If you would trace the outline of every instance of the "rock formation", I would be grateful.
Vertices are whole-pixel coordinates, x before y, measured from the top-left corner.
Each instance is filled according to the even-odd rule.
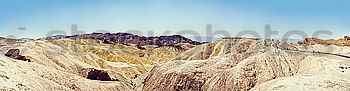
[[[111,76],[113,75],[109,75],[112,74],[107,72],[108,71],[102,70],[101,70],[93,68],[87,68],[89,69],[84,69],[82,70],[83,74],[83,76],[89,79],[94,80],[109,81],[119,81]]]
[[[169,61],[174,57],[187,49],[186,44],[182,45],[155,47],[150,45],[141,46],[146,49],[141,49],[137,48],[137,45],[132,45],[128,46],[120,44],[103,44],[101,40],[85,39],[57,39],[53,40],[39,40],[22,44],[16,48],[23,50],[22,54],[25,55],[30,56],[32,60],[36,63],[55,68],[58,70],[64,71],[76,74],[85,77],[81,71],[88,68],[109,69],[110,74],[109,75],[114,77],[116,81],[117,80],[128,82],[130,83],[133,78],[137,75],[147,72],[155,65],[161,62],[165,62]]]
[[[12,56],[16,58],[20,56],[18,51],[21,50],[21,55],[31,56],[32,64],[43,66],[43,69],[34,69],[30,74],[41,76],[40,74],[44,74],[46,71],[37,71],[39,70],[50,69],[48,71],[53,71],[44,79],[51,79],[49,80],[37,80],[41,83],[27,85],[31,82],[26,82],[25,86],[32,90],[42,90],[46,89],[57,90],[61,89],[66,90],[84,90],[88,89],[103,90],[117,90],[128,91],[133,89],[131,86],[131,80],[148,71],[155,65],[164,62],[170,61],[172,58],[186,50],[193,47],[191,44],[181,43],[174,45],[163,45],[165,46],[147,45],[141,46],[132,44],[128,45],[118,44],[105,44],[102,40],[75,38],[65,38],[63,39],[39,40],[25,42],[12,47],[15,48],[6,54],[7,55]],[[12,61],[8,59],[3,59],[5,63],[1,63],[0,66],[3,65],[13,64],[13,67],[19,63],[11,63]],[[0,88],[13,89],[17,90],[22,88],[18,88],[10,84]],[[46,82],[52,84],[58,84],[52,87],[45,86],[39,87]],[[5,78],[19,77],[22,75],[29,75],[27,74],[23,74],[15,73],[19,75],[6,76]],[[93,81],[107,81],[108,84],[97,84]],[[25,69],[23,68],[13,69],[18,71],[25,70],[31,70],[30,67]],[[16,81],[20,81],[12,78],[13,84],[17,84]],[[38,79],[43,79],[40,77],[34,77],[33,80]],[[0,70],[6,69],[11,66],[6,66]],[[81,88],[85,85],[91,87]],[[52,76],[52,74],[60,74],[58,75]],[[50,83],[52,79],[55,83]],[[138,47],[141,47],[145,49],[139,49]],[[96,84],[94,85],[86,85],[87,84]],[[63,78],[67,76],[71,78]],[[25,63],[20,65],[26,65]],[[77,83],[71,81],[77,81]],[[74,86],[71,89],[70,86]]]
[[[181,43],[186,43],[194,45],[198,45],[202,43],[194,41],[192,41],[192,40],[179,35],[166,36],[152,37],[148,37],[136,35],[129,33],[112,33],[114,34],[108,33],[94,33],[90,34],[86,34],[69,36],[59,35],[45,38],[48,39],[67,38],[75,38],[94,39],[101,40],[105,43],[112,44],[118,43],[127,45],[134,44],[142,46],[148,45],[167,46],[171,45],[172,46]]]
[[[198,46],[176,57],[180,61],[173,61],[169,63],[157,66],[152,69],[145,81],[143,90],[147,91],[152,90],[168,90],[172,91],[181,90],[190,90],[219,91],[224,90],[228,91],[235,90],[248,90],[252,88],[256,85],[279,77],[291,76],[297,73],[298,68],[298,64],[305,56],[304,54],[280,51],[270,47],[273,41],[249,39],[223,39],[211,43]]]
[[[5,55],[5,56],[15,59],[25,61],[31,62],[30,58],[29,60],[28,57],[20,55],[20,50],[18,49],[10,49]]]
[[[283,42],[278,44],[277,43],[278,48],[271,46],[276,43],[275,41],[239,38],[226,38],[224,39],[211,42],[211,43],[200,45],[181,54],[174,58],[178,61],[173,61],[163,64],[158,65],[149,72],[145,78],[143,86],[138,88],[144,91],[157,90],[162,90],[175,91],[179,90],[192,91],[245,91],[252,90],[257,91],[276,90],[286,90],[286,88],[293,90],[295,88],[303,88],[303,83],[304,79],[300,79],[300,76],[306,74],[313,74],[316,76],[309,79],[319,83],[304,83],[309,85],[307,90],[312,90],[314,86],[317,90],[347,90],[350,88],[344,86],[350,85],[347,81],[350,78],[341,74],[350,74],[349,72],[341,71],[338,63],[347,62],[347,58],[330,55],[315,54],[304,52],[298,50],[314,50],[316,45],[306,45],[302,46]],[[302,80],[296,83],[288,84],[290,86],[281,86],[273,84],[269,81],[276,79],[281,79],[284,78],[296,80]],[[316,78],[318,77],[329,77],[318,80]],[[286,83],[292,80],[284,81]],[[336,46],[334,50],[338,50]],[[350,50],[347,47],[346,50]]]
[[[350,46],[350,36],[346,36],[337,40],[331,39],[327,40],[323,40],[315,38],[304,38],[306,39],[297,43],[299,44],[303,44],[312,45],[319,44],[326,45],[330,45],[345,46]]]

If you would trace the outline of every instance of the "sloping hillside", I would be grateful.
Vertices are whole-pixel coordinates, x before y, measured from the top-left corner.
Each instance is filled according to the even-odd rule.
[[[167,62],[180,53],[194,47],[192,44],[181,44],[170,46],[162,46],[160,47],[152,45],[139,46],[135,45],[111,44],[106,44],[99,40],[90,39],[68,38],[62,38],[64,39],[41,40],[36,40],[24,42],[15,42],[11,44],[5,43],[1,48],[4,54],[10,49],[15,49],[22,55],[31,60],[28,63],[21,60],[16,60],[5,56],[1,56],[2,62],[1,66],[3,66],[1,70],[5,72],[1,75],[5,78],[3,82],[15,81],[5,85],[1,88],[8,89],[23,89],[19,87],[15,87],[17,83],[20,84],[21,80],[24,80],[25,89],[38,90],[42,89],[51,90],[85,90],[89,89],[102,90],[111,90],[116,89],[124,91],[133,89],[131,80],[144,73],[149,71],[154,65],[164,62]],[[29,80],[38,80],[39,83],[32,84]],[[109,80],[114,82],[100,82],[94,80]],[[48,88],[51,85],[39,86],[45,83],[56,85]],[[92,84],[91,87],[83,88],[85,86],[91,86],[85,84]],[[14,68],[18,65],[23,67]],[[12,54],[16,56],[20,54]],[[22,71],[25,73],[17,73]],[[13,69],[11,70],[7,70],[5,69]],[[68,87],[72,85],[74,87]],[[31,79],[26,79],[28,77]],[[26,72],[27,70],[31,71]]]
[[[104,91],[108,90],[121,91],[134,91],[131,85],[127,83],[123,82],[116,81],[110,82],[101,82],[94,80],[87,79],[81,76],[71,73],[63,71],[57,70],[53,68],[35,63],[26,62],[12,59],[4,56],[0,54],[0,90],[5,91],[14,91],[12,90],[21,91],[27,91],[48,90],[52,91],[63,90],[74,90],[78,91],[95,90],[100,90]]]
[[[97,68],[109,70],[113,72],[115,76],[119,80],[130,82],[131,79],[142,73],[147,72],[151,69],[153,65],[159,62],[166,62],[181,52],[186,50],[180,46],[176,47],[170,46],[164,46],[159,48],[155,48],[151,46],[145,46],[145,49],[140,49],[133,45],[129,46],[118,44],[105,44],[98,40],[84,39],[60,39],[56,40],[40,40],[32,42],[27,42],[16,48],[21,50],[23,55],[30,56],[33,62],[61,70],[82,75],[81,70],[88,68]]]
[[[236,91],[241,90],[246,91],[256,87],[255,90],[264,91],[266,90],[259,88],[268,86],[260,86],[260,85],[275,79],[292,77],[289,79],[299,79],[301,75],[308,74],[324,76],[329,78],[321,79],[318,81],[326,81],[330,80],[337,84],[342,84],[338,86],[346,86],[350,85],[348,82],[344,81],[349,79],[348,73],[345,67],[348,67],[346,62],[350,59],[342,57],[331,55],[303,52],[300,50],[314,50],[316,45],[304,45],[304,46],[282,42],[280,43],[268,40],[244,39],[227,39],[219,40],[206,44],[200,45],[190,50],[183,53],[175,57],[179,61],[174,61],[154,67],[144,80],[144,87],[138,88],[145,91],[154,90],[165,90],[174,91],[178,90],[195,91],[199,90],[208,91]],[[325,82],[327,83],[307,83],[312,85],[308,88],[316,88],[320,90],[345,90],[349,88],[336,87],[332,88],[321,88],[316,86],[319,84],[328,85],[332,85],[332,83]],[[294,84],[287,88],[303,88],[303,85]],[[330,79],[327,75],[333,76]],[[278,86],[271,84],[271,87]],[[318,79],[310,78],[311,79],[317,80]],[[316,57],[322,57],[320,59]],[[325,61],[321,60],[329,59]]]

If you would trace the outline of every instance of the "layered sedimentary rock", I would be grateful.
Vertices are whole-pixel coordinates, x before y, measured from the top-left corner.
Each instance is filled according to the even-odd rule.
[[[321,84],[326,86],[334,84],[329,82],[321,83],[307,83],[311,84],[309,88],[315,87],[319,90],[345,90],[349,88],[342,88],[340,87],[350,85],[347,81],[350,77],[342,74],[349,74],[349,72],[339,68],[340,64],[349,64],[346,57],[342,57],[331,55],[310,53],[302,50],[314,50],[316,45],[308,45],[302,46],[283,42],[278,44],[274,41],[239,38],[228,38],[201,45],[187,51],[174,58],[178,61],[172,61],[165,64],[158,65],[151,70],[143,82],[143,87],[138,88],[145,91],[156,90],[162,90],[175,91],[179,90],[192,91],[196,91],[200,90],[207,91],[247,91],[259,85],[255,90],[262,91],[275,89],[264,89],[268,86],[259,86],[262,84],[269,85],[271,80],[282,78],[299,79],[298,76],[306,74],[311,74],[324,76],[329,75],[333,76],[333,78],[320,79],[321,82],[330,80],[336,84],[341,84],[331,88],[324,88],[316,87]],[[303,85],[293,84],[294,85],[287,88],[302,88]],[[310,80],[316,80],[318,79],[310,78]],[[340,66],[343,68],[348,66]],[[271,87],[276,86],[272,84]]]
[[[283,77],[291,76],[295,75],[298,71],[298,65],[300,61],[304,58],[304,55],[296,53],[297,54],[286,52],[281,52],[277,51],[279,52],[269,52],[261,54],[257,56],[250,57],[242,61],[234,67],[225,71],[219,73],[211,78],[203,87],[203,89],[210,90],[248,90],[252,88],[256,85],[276,78]]]
[[[15,57],[23,55],[30,56],[31,58],[32,64],[43,66],[43,69],[33,69],[32,74],[45,74],[38,70],[49,68],[50,74],[61,74],[55,76],[49,75],[48,80],[40,80],[42,82],[31,85],[29,81],[25,86],[34,86],[36,87],[28,87],[28,89],[35,90],[61,90],[84,90],[91,88],[97,90],[119,90],[124,91],[133,90],[131,80],[148,71],[155,65],[163,62],[167,62],[180,53],[194,47],[192,44],[181,43],[174,45],[166,45],[162,46],[152,45],[146,45],[142,46],[133,44],[129,45],[118,44],[104,44],[102,40],[73,38],[65,38],[61,39],[43,40],[28,41],[24,43],[17,44],[10,48],[15,48],[6,55]],[[53,84],[58,84],[57,86],[62,88],[52,87],[52,88],[45,86],[41,87],[37,85],[44,85],[43,83],[50,80],[55,80]],[[110,81],[105,83],[93,85],[87,85],[85,86],[92,86],[88,88],[81,88],[86,84],[94,83],[100,81]],[[13,84],[12,84],[2,88],[18,90],[22,88],[16,88]],[[63,88],[69,86],[62,83],[68,83],[78,85],[71,88]],[[13,75],[13,77],[18,77],[23,74]],[[13,70],[27,70],[25,69],[19,68]],[[78,83],[70,81],[80,80]],[[7,74],[5,78],[11,78]],[[72,76],[69,78],[63,78],[66,76]],[[18,63],[13,63],[13,65],[18,65]],[[5,65],[9,62],[5,62],[3,64]],[[16,79],[12,79],[13,81],[17,81]],[[35,79],[42,79],[40,78],[32,78]],[[142,50],[138,47],[144,48]],[[7,66],[2,69],[5,70]]]
[[[220,57],[224,56],[233,55],[233,57],[234,59],[231,60],[240,60],[244,59],[259,52],[260,51],[264,51],[266,48],[271,47],[272,44],[276,42],[272,41],[264,40],[251,39],[235,38],[234,38],[224,38],[226,39],[214,41],[206,44],[196,46],[195,48],[189,50],[174,58],[174,60],[199,60],[208,59],[216,56],[220,56]]]
[[[345,46],[350,46],[350,36],[346,36],[337,40],[331,39],[327,40],[323,40],[315,38],[306,38],[302,41],[298,42],[298,44],[314,45],[316,44],[329,45]]]
[[[179,35],[166,36],[152,37],[148,37],[136,35],[129,33],[93,33],[91,34],[85,34],[69,36],[58,35],[58,36],[47,37],[46,39],[68,38],[77,38],[94,39],[101,40],[105,43],[110,44],[114,44],[116,43],[128,45],[133,44],[142,46],[147,45],[167,46],[171,45],[172,46],[181,43],[186,43],[194,45],[198,45],[202,43],[196,41],[192,41],[192,40]]]
[[[104,69],[109,69],[118,80],[123,81],[130,82],[132,78],[140,74],[147,72],[156,64],[160,62],[168,62],[171,58],[186,50],[179,45],[177,46],[164,46],[160,47],[142,46],[146,48],[144,50],[138,49],[136,45],[132,45],[128,46],[119,44],[103,44],[101,40],[81,39],[60,39],[56,40],[40,40],[33,42],[29,42],[25,43],[17,48],[24,50],[22,54],[32,57],[32,61],[36,63],[48,66],[55,68],[59,70],[66,71],[77,74],[82,75],[81,70],[88,68],[94,67]]]
[[[249,39],[225,39],[212,42],[212,43],[201,45],[195,48],[185,52],[180,56],[174,59],[181,59],[185,61],[174,61],[163,65],[155,66],[149,74],[142,89],[147,91],[152,90],[203,90],[207,91],[212,90],[248,90],[256,85],[266,81],[280,77],[291,76],[297,72],[298,62],[303,59],[305,55],[297,53],[279,51],[276,49],[269,47],[274,43],[273,41]]]

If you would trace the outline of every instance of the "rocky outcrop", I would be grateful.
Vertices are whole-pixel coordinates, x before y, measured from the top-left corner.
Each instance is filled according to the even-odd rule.
[[[68,36],[60,35],[44,38],[47,39],[68,38],[78,38],[93,39],[102,40],[104,44],[105,43],[110,44],[114,44],[116,43],[128,45],[133,44],[143,46],[148,45],[167,46],[172,46],[181,43],[186,43],[194,45],[198,45],[202,43],[194,41],[192,41],[192,40],[179,35],[166,36],[152,37],[148,37],[136,35],[129,33],[93,33],[91,34],[87,34]]]
[[[87,76],[88,79],[94,80],[109,81],[113,81],[109,76],[107,72],[100,70],[93,70],[89,72]]]
[[[331,39],[327,40],[323,40],[315,38],[306,38],[302,41],[298,42],[298,44],[311,45],[319,44],[326,45],[330,45],[345,46],[350,46],[350,36],[346,36],[337,40]]]
[[[294,76],[297,73],[300,61],[305,58],[306,55],[299,53],[287,52],[271,47],[271,45],[275,43],[274,41],[251,39],[236,39],[225,39],[198,46],[181,54],[183,56],[177,56],[178,61],[174,61],[154,67],[145,80],[143,89],[144,91],[155,90],[162,90],[175,91],[179,90],[190,91],[229,91],[242,90],[246,91],[261,83],[274,79],[282,77]],[[289,47],[294,45],[290,45],[284,47]],[[296,48],[298,47],[292,47],[289,49]]]
[[[31,62],[30,58],[29,60],[28,57],[20,55],[20,50],[18,49],[10,49],[5,55],[5,56],[15,59],[25,61]]]
[[[112,77],[112,75],[106,71],[104,70],[100,70],[93,68],[87,68],[89,69],[85,69],[81,72],[83,72],[83,76],[89,79],[93,80],[108,81],[120,81],[118,80],[117,79]]]

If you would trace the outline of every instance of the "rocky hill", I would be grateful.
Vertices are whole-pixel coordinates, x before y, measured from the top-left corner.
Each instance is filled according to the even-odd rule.
[[[132,87],[129,83],[115,81],[111,82],[101,82],[84,78],[84,77],[69,72],[58,70],[52,67],[39,64],[35,63],[24,62],[16,60],[0,55],[0,90],[5,91],[27,91],[48,90],[52,91],[63,90],[80,91],[87,90],[97,90],[104,91],[108,90],[121,91],[132,91]]]
[[[165,64],[158,65],[155,67],[145,77],[144,84],[138,88],[144,91],[159,90],[178,91],[176,90],[195,91],[201,90],[206,91],[241,91],[256,90],[260,91],[273,90],[295,90],[295,89],[307,87],[308,88],[300,90],[350,90],[346,86],[350,85],[349,81],[349,76],[345,76],[345,74],[350,74],[348,70],[339,68],[339,66],[344,67],[342,66],[348,67],[348,58],[334,56],[300,52],[296,50],[314,50],[316,45],[307,45],[303,46],[284,42],[277,44],[279,48],[273,47],[276,41],[251,39],[240,39],[230,38],[212,42],[207,44],[200,45],[181,54],[174,58],[178,61],[172,61]],[[307,79],[303,79],[305,74],[311,75]],[[285,83],[272,82],[275,79]],[[288,83],[291,79],[295,80],[295,82]],[[327,77],[318,80],[317,77]],[[298,84],[308,84],[307,86]],[[327,46],[323,46],[325,49]],[[310,80],[311,82],[305,81]]]
[[[323,40],[315,38],[306,38],[302,41],[298,42],[298,44],[303,44],[312,45],[319,44],[326,45],[330,45],[345,46],[350,46],[350,36],[346,36],[337,40],[331,39],[327,40]]]
[[[306,55],[298,53],[279,51],[269,46],[275,42],[266,40],[244,39],[223,39],[211,43],[198,46],[197,47],[185,52],[176,58],[174,58],[180,61],[175,61],[162,65],[156,66],[149,74],[142,89],[147,91],[152,90],[202,90],[206,91],[215,90],[248,90],[256,85],[266,81],[280,77],[291,76],[297,73],[297,65]]]
[[[152,37],[148,37],[136,35],[129,33],[94,33],[90,34],[85,34],[68,36],[60,35],[44,38],[47,39],[68,38],[75,38],[94,39],[101,40],[105,43],[112,44],[118,43],[127,45],[134,44],[142,46],[147,45],[167,46],[172,46],[181,43],[186,43],[194,45],[198,45],[202,43],[201,42],[193,41],[192,40],[179,35],[165,36]]]
[[[12,60],[11,57],[2,57],[4,62],[3,65],[11,64],[16,65],[35,64],[35,68],[38,65],[46,67],[42,69],[32,69],[35,70],[39,70],[50,69],[50,74],[60,74],[54,72],[63,72],[68,74],[62,74],[56,76],[71,76],[75,78],[50,78],[55,76],[45,77],[48,79],[55,80],[55,83],[59,88],[38,87],[46,81],[44,79],[42,83],[32,84],[29,82],[24,86],[32,86],[27,88],[29,89],[36,90],[43,89],[60,90],[58,89],[68,88],[65,90],[83,90],[89,88],[82,88],[84,84],[92,83],[85,80],[117,81],[109,84],[105,90],[110,89],[108,90],[118,89],[120,90],[125,89],[132,90],[131,84],[131,80],[148,71],[155,65],[163,62],[167,62],[180,53],[194,47],[193,45],[184,43],[171,46],[162,46],[160,47],[152,45],[139,46],[133,44],[129,45],[115,44],[106,44],[100,40],[77,38],[65,38],[61,39],[43,40],[28,41],[9,48],[12,50],[18,50],[14,52],[9,51],[8,54],[27,57],[30,59],[30,63],[21,62],[21,64],[17,64],[16,62],[10,63],[16,59],[18,59],[14,56]],[[46,74],[41,71],[30,71],[32,72],[24,75],[33,74],[33,75],[42,74]],[[68,83],[72,85],[80,85],[80,87],[72,88],[66,87]],[[90,86],[97,90],[104,87],[103,86]],[[26,68],[17,68],[13,70],[21,71],[22,70],[29,70]],[[85,82],[75,83],[70,80],[80,80]],[[11,87],[5,86],[11,89],[19,90],[21,88]],[[18,73],[18,75],[12,75],[15,77],[23,75]],[[113,86],[114,83],[115,88],[108,88],[108,86]],[[126,85],[123,87],[117,88],[120,85]],[[7,69],[6,65],[1,71]],[[10,79],[12,76],[5,75]],[[23,60],[15,60],[19,62]],[[43,77],[36,78],[35,79],[40,79]],[[15,81],[17,79],[11,79]]]

